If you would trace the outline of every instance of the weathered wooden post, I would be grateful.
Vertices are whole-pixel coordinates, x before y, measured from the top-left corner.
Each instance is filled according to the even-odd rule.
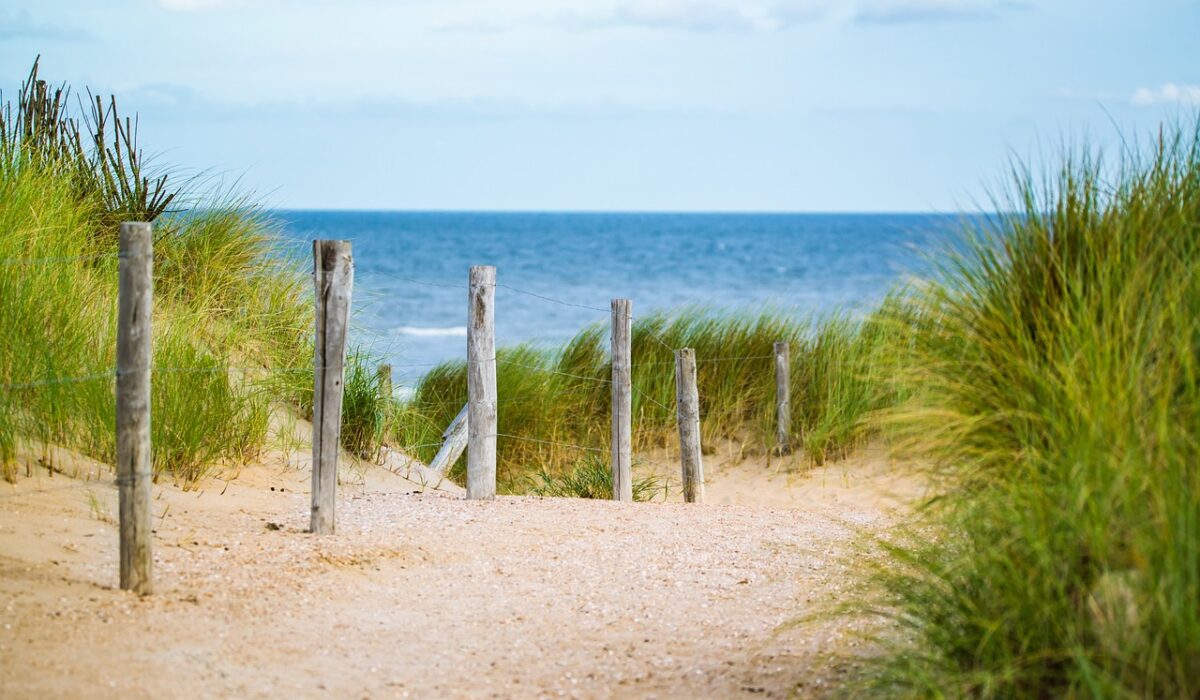
[[[497,425],[497,398],[494,325],[494,299],[496,271],[494,266],[471,266],[469,276],[468,351],[468,431],[466,495],[468,499],[493,499],[496,493]]]
[[[791,453],[790,438],[790,347],[788,342],[775,342],[774,347],[776,393],[776,449],[781,456]]]
[[[631,384],[631,299],[612,299],[611,304],[612,317],[611,348],[612,371],[611,382],[611,462],[614,500],[632,503],[631,440],[632,421]]]
[[[699,406],[694,349],[686,348],[676,350],[676,384],[677,418],[680,442],[682,477],[682,488],[685,502],[694,503],[702,503],[704,499],[704,479],[701,448]]]
[[[443,443],[429,466],[431,470],[442,472],[451,467],[458,459],[467,445],[468,436],[467,425],[467,416],[469,405],[465,405],[442,434]]]
[[[151,398],[153,270],[152,232],[150,223],[129,222],[121,224],[119,234],[119,290],[117,343],[116,422],[117,481],[119,496],[120,588],[144,595],[152,593],[152,522],[151,499],[152,464],[151,437]]]
[[[332,534],[335,530],[335,503],[343,394],[345,357],[353,281],[353,265],[350,241],[318,240],[313,242],[315,299],[315,348],[314,371],[312,493],[310,532],[317,534]]]
[[[390,401],[393,397],[393,373],[391,364],[381,364],[377,370],[378,386],[380,397]]]

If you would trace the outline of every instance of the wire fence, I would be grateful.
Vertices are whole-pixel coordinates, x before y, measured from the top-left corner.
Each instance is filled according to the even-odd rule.
[[[118,260],[127,259],[127,255],[120,253],[98,253],[98,254],[67,256],[56,256],[33,258],[0,258],[0,266],[15,267],[60,264],[80,262],[94,262],[104,260]],[[153,262],[154,270],[161,270],[165,268],[176,268],[180,266],[180,262],[169,258],[156,258]]]
[[[211,374],[237,372],[258,375],[255,379],[268,379],[274,376],[313,376],[319,371],[343,370],[345,367],[267,367],[259,365],[235,365],[218,363],[193,366],[153,365],[152,372],[178,374]],[[112,368],[104,372],[76,376],[48,377],[22,382],[0,384],[0,391],[9,392],[31,390],[54,385],[65,385],[115,379],[121,375],[120,369]],[[613,379],[563,371],[550,366],[527,364],[497,355],[482,361],[602,385],[612,385]],[[611,309],[564,299],[505,283],[493,283],[494,288],[502,289],[550,304],[608,315]],[[0,266],[43,265],[93,261],[127,257],[120,253],[103,253],[91,255],[0,259]],[[394,374],[388,384],[393,389],[404,389],[415,393],[421,389],[425,371],[454,361],[432,362],[392,363],[390,369],[413,369],[409,376],[416,377],[416,383],[396,383]],[[526,435],[499,432],[489,436],[548,446],[594,452],[605,452],[600,448]],[[396,280],[432,288],[468,290],[467,284],[428,280],[403,276],[391,276]],[[546,393],[533,393],[517,396],[496,396],[497,404],[513,405],[546,401]],[[772,359],[774,355],[757,355],[696,358],[697,364],[752,361]],[[643,400],[670,414],[673,409],[657,399],[635,383],[631,383],[631,390]],[[448,407],[464,403],[465,399],[448,397],[438,400],[421,396],[417,405],[426,408],[443,405]],[[644,325],[638,330],[675,355],[678,349]],[[645,367],[675,366],[676,361],[637,362],[632,368]],[[400,449],[414,450],[438,447],[441,442],[399,445]],[[580,397],[595,396],[595,392],[560,387],[555,393],[578,391]],[[168,261],[157,261],[159,266]]]
[[[273,368],[257,366],[222,365],[186,366],[165,366],[155,365],[150,368],[153,373],[184,374],[213,374],[237,372],[249,372],[262,373],[262,378],[268,378],[272,375],[297,375],[302,376],[313,375],[317,372],[337,371],[345,371],[347,365],[340,367],[329,366],[317,369],[312,367],[290,368]],[[69,377],[52,377],[25,382],[0,384],[0,391],[15,391],[64,384],[75,384],[106,379],[115,379],[125,374],[122,370],[114,368],[101,373]],[[392,386],[398,388],[416,388],[416,385],[400,384],[393,383]]]
[[[102,373],[72,377],[59,377],[49,378],[20,383],[0,384],[0,390],[9,391],[24,390],[62,384],[77,384],[104,379],[112,379],[116,376],[115,372]]]
[[[609,313],[611,309],[608,309],[565,301],[557,299],[537,293],[517,288],[510,285],[497,283],[495,287],[506,289],[524,295],[566,307],[571,307],[594,311],[602,313]]]
[[[500,366],[516,367],[537,373],[562,377],[602,385],[612,385],[612,379],[563,371],[552,367],[528,364],[496,356],[475,362],[493,362]],[[504,283],[494,283],[492,287],[506,290],[558,306],[582,309],[603,314],[611,314],[611,309],[564,300],[542,293],[528,290]],[[486,437],[501,437],[541,445],[597,453],[605,453],[607,449],[556,440],[499,432]],[[630,389],[642,399],[670,414],[672,409],[655,398],[631,381]],[[402,278],[408,282],[432,287],[468,290],[469,285],[421,280],[414,278]],[[545,394],[537,394],[518,397],[497,396],[497,403],[513,404],[523,401],[545,401]],[[657,334],[644,326],[640,330],[675,356],[677,349]],[[728,362],[747,360],[769,359],[774,355],[757,355],[741,357],[729,356],[714,358],[710,362]],[[640,363],[636,366],[655,366],[674,365],[676,361]],[[432,447],[437,445],[421,445],[408,448]]]
[[[504,283],[494,283],[490,285],[482,285],[510,291],[564,307],[584,309],[610,315],[611,310],[600,307],[560,299],[544,294],[524,289]],[[459,283],[435,282],[408,277],[395,277],[401,280],[420,285],[439,288],[448,288],[468,290],[470,286]],[[648,335],[673,353],[678,350],[647,328],[642,328]],[[638,316],[630,316],[630,320],[636,320]]]
[[[0,259],[0,265],[31,265],[56,264],[74,262],[87,262],[104,259],[116,259],[126,257],[122,254],[118,253],[103,253],[101,254],[75,256],[60,256],[36,258],[10,258]]]
[[[42,417],[37,411],[52,403],[45,433],[31,428],[29,435],[43,435],[44,444],[69,442],[65,431],[76,429],[63,420],[62,394],[21,395],[53,386],[82,385],[91,382],[114,382],[115,422],[111,426],[120,503],[120,587],[143,594],[151,592],[152,531],[151,482],[157,465],[159,443],[152,430],[151,401],[156,376],[173,375],[185,378],[162,383],[167,387],[187,386],[188,377],[225,374],[226,390],[212,394],[206,385],[190,393],[191,405],[224,425],[216,428],[192,420],[201,414],[167,410],[166,433],[189,422],[204,439],[233,443],[231,449],[263,448],[275,406],[281,399],[297,406],[307,403],[296,384],[275,384],[276,394],[253,409],[263,433],[230,440],[227,429],[242,430],[240,414],[208,412],[209,403],[227,400],[237,381],[243,385],[278,377],[311,378],[312,443],[310,533],[333,534],[339,455],[344,448],[377,461],[385,448],[406,453],[411,471],[415,451],[439,448],[436,460],[442,479],[465,449],[469,449],[465,497],[489,499],[497,495],[498,441],[513,441],[544,448],[610,455],[612,499],[632,502],[632,396],[660,408],[670,421],[671,407],[631,380],[631,348],[634,318],[628,300],[615,300],[609,309],[495,281],[495,268],[471,268],[471,280],[486,280],[492,289],[481,295],[476,285],[391,276],[408,284],[444,289],[470,290],[469,320],[488,335],[479,344],[469,331],[466,386],[472,402],[470,424],[457,418],[438,440],[429,431],[447,413],[418,415],[414,425],[402,424],[412,416],[393,411],[422,406],[422,398],[397,402],[395,391],[403,388],[418,396],[428,384],[422,377],[413,384],[396,383],[396,369],[431,369],[445,364],[437,362],[397,363],[380,367],[368,387],[375,397],[362,401],[362,355],[346,356],[353,274],[350,242],[328,240],[314,241],[314,365],[276,367],[252,362],[258,356],[242,347],[228,355],[195,347],[201,354],[192,365],[155,363],[152,329],[155,270],[170,269],[161,279],[165,284],[191,265],[154,257],[151,225],[145,221],[121,224],[119,253],[0,259],[0,267],[8,269],[120,259],[115,341],[119,366],[75,375],[65,375],[106,361],[78,359],[61,370],[64,351],[48,351],[43,366],[33,368],[0,355],[0,398],[0,407],[16,414],[2,416],[0,453],[7,458],[14,455],[14,430],[29,422],[35,426]],[[534,363],[496,354],[493,315],[496,288],[548,304],[602,314],[613,319],[613,354],[608,363],[612,377],[580,373],[552,353],[541,354]],[[686,371],[676,372],[676,415],[684,501],[703,500],[700,428],[701,413],[693,351],[675,347],[659,334],[660,325],[644,322],[637,330],[670,352],[676,362],[649,362],[647,367],[677,364]],[[593,411],[568,411],[567,430],[552,420],[527,422],[525,430],[502,430],[499,405],[530,407],[535,414],[547,403],[547,392],[575,392]],[[496,365],[588,383],[592,390],[542,383],[542,391],[503,397],[497,395]],[[611,442],[608,447],[582,444],[604,430],[592,422],[604,387],[611,387]],[[355,383],[350,424],[345,404],[350,382],[324,373],[348,370]],[[482,393],[470,377],[480,370],[476,362],[492,363]],[[258,310],[233,308],[209,309],[210,314],[254,314]],[[764,355],[747,357],[721,356],[706,361],[715,363],[769,358]],[[4,276],[22,282],[38,273],[13,272]],[[57,359],[63,376],[32,376],[50,371]],[[184,459],[211,459],[203,447]],[[107,420],[91,405],[84,415]],[[85,431],[94,444],[96,425],[88,424]],[[242,405],[233,400],[224,408],[241,412]],[[80,393],[92,404],[103,395]],[[109,266],[96,266],[97,274],[112,272]],[[79,488],[76,480],[55,490]],[[375,431],[361,439],[363,425]],[[492,356],[476,361],[473,356],[486,353]],[[15,371],[32,375],[13,377]],[[152,421],[157,430],[165,423]]]
[[[569,443],[528,437],[505,433],[496,433],[484,437],[501,437],[546,445],[570,448],[586,451],[601,452],[607,451],[599,448],[585,446]]]

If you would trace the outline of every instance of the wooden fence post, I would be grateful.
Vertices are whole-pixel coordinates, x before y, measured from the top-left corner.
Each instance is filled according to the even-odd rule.
[[[682,488],[685,502],[701,504],[704,500],[704,479],[701,448],[699,409],[695,356],[694,350],[687,348],[676,350],[676,384],[677,418],[680,442],[682,477]]]
[[[391,364],[381,364],[377,371],[379,395],[384,399],[389,401],[393,399],[393,373]]]
[[[310,531],[315,534],[332,534],[335,530],[335,503],[343,394],[345,357],[353,280],[353,265],[350,241],[318,240],[313,242],[315,299],[315,348],[314,373],[312,495]]]
[[[494,324],[494,300],[496,269],[492,266],[471,266],[469,278],[468,349],[468,434],[466,495],[468,499],[493,499],[496,493],[497,425],[497,399]]]
[[[611,379],[611,461],[613,488],[613,500],[632,503],[631,440],[632,421],[631,386],[631,299],[612,299],[611,304],[612,317],[611,346],[612,374]]]
[[[119,234],[119,292],[117,342],[116,423],[117,481],[119,496],[120,587],[145,596],[152,592],[152,521],[151,498],[152,466],[151,435],[151,398],[153,270],[152,231],[150,223],[129,222],[121,224]]]
[[[776,447],[778,454],[785,455],[791,453],[790,436],[791,419],[790,414],[790,347],[788,342],[774,342],[774,349],[776,393]]]

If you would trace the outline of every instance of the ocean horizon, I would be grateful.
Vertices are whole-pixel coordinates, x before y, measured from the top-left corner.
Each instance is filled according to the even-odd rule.
[[[434,364],[465,357],[467,275],[470,265],[488,264],[497,266],[496,321],[498,347],[524,343],[554,348],[590,324],[607,323],[611,298],[631,298],[635,315],[687,307],[715,310],[776,310],[802,319],[838,311],[863,312],[875,306],[900,278],[928,270],[923,256],[977,215],[961,213],[791,213],[431,211],[297,210],[271,210],[270,215],[281,224],[285,246],[296,245],[289,254],[309,256],[307,242],[321,237],[351,240],[355,262],[353,342],[392,362],[398,384],[413,383]]]

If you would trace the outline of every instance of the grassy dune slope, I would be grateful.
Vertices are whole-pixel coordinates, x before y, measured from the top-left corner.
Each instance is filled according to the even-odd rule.
[[[280,382],[273,370],[304,365],[309,324],[303,277],[272,254],[273,230],[263,217],[238,203],[197,201],[190,211],[170,212],[166,204],[182,205],[178,191],[143,174],[135,133],[110,126],[121,123],[113,105],[98,107],[83,125],[68,116],[66,96],[37,79],[36,68],[16,104],[8,106],[0,123],[0,329],[6,339],[0,354],[0,468],[8,479],[17,442],[64,445],[111,463],[113,456],[115,333],[117,279],[116,228],[121,220],[155,220],[155,284],[153,420],[154,467],[190,482],[216,463],[248,459],[265,444],[270,396],[263,387],[294,387],[294,381]]]
[[[1070,158],[1057,177],[1043,183],[1018,172],[1012,215],[999,218],[966,252],[946,258],[944,279],[911,295],[903,323],[914,329],[911,352],[897,353],[901,380],[914,396],[892,416],[908,442],[949,471],[949,495],[929,512],[936,537],[930,543],[927,531],[897,549],[902,572],[884,574],[893,604],[919,644],[900,651],[878,680],[900,694],[999,697],[1195,697],[1200,694],[1200,299],[1200,142],[1194,129],[1168,133],[1109,167],[1090,156]]]

